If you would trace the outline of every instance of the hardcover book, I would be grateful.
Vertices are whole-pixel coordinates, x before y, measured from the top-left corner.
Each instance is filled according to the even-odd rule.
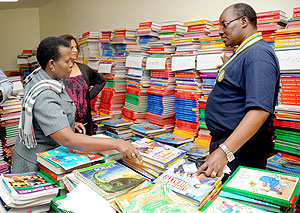
[[[223,185],[223,190],[241,195],[247,196],[253,198],[290,208],[295,208],[296,203],[299,197],[299,191],[300,185],[299,176],[290,175],[277,172],[264,170],[240,166],[229,178]]]
[[[170,144],[174,144],[177,145],[193,141],[195,139],[188,137],[183,137],[176,135],[175,135],[171,133],[167,133],[162,135],[157,136],[156,135],[153,139],[159,142]]]
[[[135,172],[129,168],[115,161],[113,161],[108,163],[100,164],[85,168],[73,171],[76,177],[81,181],[85,183],[98,193],[102,195],[107,199],[109,199],[127,192],[133,188],[139,185],[143,182],[147,180],[147,179]]]

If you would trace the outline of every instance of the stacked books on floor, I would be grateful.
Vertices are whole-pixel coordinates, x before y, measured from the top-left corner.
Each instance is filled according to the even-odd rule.
[[[181,159],[172,165],[161,175],[154,182],[165,184],[170,188],[180,197],[201,209],[210,198],[214,196],[221,188],[222,183],[221,181],[222,177],[217,178],[207,177],[203,174],[197,176],[193,175],[196,173],[197,169],[195,162],[192,162],[185,159]]]
[[[118,119],[120,118],[115,118],[113,119],[107,120],[102,122],[102,124],[106,127],[104,127],[106,131],[104,132],[108,135],[112,137],[121,139],[126,140],[131,140],[132,136],[132,131],[130,128],[130,127],[133,123],[129,121]]]
[[[133,136],[137,138],[152,138],[155,136],[160,135],[165,132],[166,129],[162,127],[152,124],[148,122],[143,122],[145,123],[135,124],[130,126],[130,130],[131,128],[133,131]]]
[[[185,156],[185,151],[181,150],[165,144],[160,143],[156,141],[149,139],[145,138],[134,142],[133,143],[139,151],[143,161],[141,162],[134,160],[123,159],[121,162],[144,175],[149,179],[153,180],[163,173],[168,167],[178,160]]]
[[[222,190],[220,194],[220,198],[210,203],[208,208],[219,209],[220,207],[219,199],[228,198],[222,204],[224,211],[232,209],[234,206],[241,206],[241,209],[245,209],[245,204],[254,209],[253,212],[294,212],[297,201],[299,197],[300,181],[298,176],[265,170],[240,166],[237,169],[222,186]],[[213,212],[207,210],[203,212]],[[235,205],[233,201],[235,201]]]
[[[7,211],[12,212],[47,212],[50,208],[50,204],[51,200],[57,196],[59,190],[52,180],[43,174],[39,172],[28,172],[30,173],[10,174],[1,174],[0,189],[0,196],[2,200]]]

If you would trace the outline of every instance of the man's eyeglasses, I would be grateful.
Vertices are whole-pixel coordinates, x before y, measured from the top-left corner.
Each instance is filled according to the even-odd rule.
[[[228,21],[224,21],[224,22],[220,24],[220,30],[225,29],[227,28],[229,24],[233,22],[242,18],[243,17],[245,16],[240,16],[242,17],[239,17],[235,19]]]

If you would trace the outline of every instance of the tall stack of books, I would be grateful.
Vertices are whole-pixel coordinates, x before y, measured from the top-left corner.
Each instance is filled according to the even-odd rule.
[[[114,49],[110,43],[110,41],[113,35],[113,32],[111,31],[101,31],[101,38],[100,36],[99,41],[101,44],[101,49],[102,51],[100,55],[103,57],[112,57]]]
[[[159,33],[159,36],[160,40],[168,41],[168,40],[172,41],[172,39],[180,37],[182,37],[186,31],[186,26],[185,28],[184,23],[177,21],[168,21],[166,22],[162,22],[161,29]]]
[[[86,60],[93,59],[98,57],[100,56],[99,47],[99,32],[88,31],[88,32],[83,33],[78,43],[80,47],[81,53],[85,61]]]
[[[280,10],[278,10],[274,11],[262,12],[257,13],[257,30],[262,33],[263,38],[271,45],[273,45],[274,41],[274,38],[272,34],[277,30],[282,29],[284,29],[288,21],[288,19],[285,12]]]
[[[209,20],[205,20],[206,19],[202,20],[192,21],[186,22],[185,21],[184,26],[187,27],[186,32],[184,36],[186,38],[195,38],[208,37],[206,36],[210,33],[210,29],[213,27],[213,23]]]
[[[31,74],[29,73],[39,66],[36,57],[36,50],[32,50],[26,49],[28,50],[23,50],[21,54],[17,56],[17,63],[19,66],[19,72],[22,74],[20,75],[24,75],[24,78],[28,76],[27,75]]]
[[[133,123],[129,121],[118,119],[120,118],[116,118],[108,120],[102,122],[102,124],[106,127],[104,127],[106,131],[104,132],[108,135],[112,137],[130,141],[132,137],[132,130],[130,129],[130,125],[134,124]]]
[[[161,27],[161,23],[156,22],[152,21],[153,22],[145,22],[139,23],[139,28],[137,29],[138,43],[141,45],[146,45],[150,42],[154,42],[159,40],[158,37],[158,32],[160,32]]]

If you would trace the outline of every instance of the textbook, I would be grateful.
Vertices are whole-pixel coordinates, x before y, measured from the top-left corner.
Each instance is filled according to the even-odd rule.
[[[81,181],[89,186],[98,193],[102,195],[107,199],[109,199],[127,192],[138,185],[147,180],[147,179],[129,168],[115,161],[110,162],[102,164],[98,164],[93,166],[73,171],[74,175]]]
[[[285,207],[294,208],[299,197],[299,193],[300,185],[299,176],[295,176],[290,174],[285,174],[277,172],[259,169],[240,166],[236,170],[223,185],[223,190],[241,195],[247,196],[252,198],[257,199]]]
[[[118,118],[114,118],[114,119],[103,121],[102,124],[113,127],[128,126],[134,123],[132,123],[132,122],[124,120],[122,120]]]
[[[267,168],[273,170],[280,172],[296,175],[300,176],[300,160],[292,159],[290,159],[286,157],[281,156],[278,154],[276,154],[268,159],[267,164]]]
[[[131,129],[138,132],[145,134],[155,133],[157,132],[161,132],[165,131],[165,128],[159,127],[161,126],[154,125],[148,122],[144,122],[144,123],[137,124],[130,126]]]
[[[195,213],[199,211],[191,207],[179,197],[169,188],[165,185],[158,184],[154,184],[149,187],[120,196],[116,198],[116,203],[120,208],[122,212],[138,213],[142,213],[149,212],[147,213],[166,212],[186,212]]]
[[[184,157],[186,153],[185,151],[175,148],[171,146],[154,141],[150,139],[145,138],[131,143],[137,147],[143,160],[144,161],[162,168],[166,168],[171,164],[176,161]]]
[[[68,147],[60,146],[59,147],[43,152],[37,153],[37,161],[52,171],[57,174],[60,174],[65,173],[73,169],[84,166],[91,165],[92,162],[99,161],[103,160],[103,156],[99,155],[100,154],[88,153],[84,152],[67,148]]]
[[[154,139],[156,141],[169,144],[177,145],[193,141],[195,139],[188,137],[183,137],[176,135],[175,135],[171,133],[167,133],[162,135],[156,136],[152,139]]]
[[[187,155],[190,155],[198,157],[203,157],[208,156],[209,152],[209,148],[205,146],[199,145],[192,142],[191,142],[184,144],[178,147],[177,148],[181,149],[187,152]]]
[[[213,190],[217,184],[221,181],[222,177],[216,178],[218,177],[208,177],[203,174],[198,175],[200,176],[195,176],[197,169],[196,164],[185,159],[181,159],[181,160],[177,162],[170,166],[170,168],[157,178],[154,182],[165,184],[169,187],[181,197],[186,200],[198,206],[202,203],[205,199]]]

